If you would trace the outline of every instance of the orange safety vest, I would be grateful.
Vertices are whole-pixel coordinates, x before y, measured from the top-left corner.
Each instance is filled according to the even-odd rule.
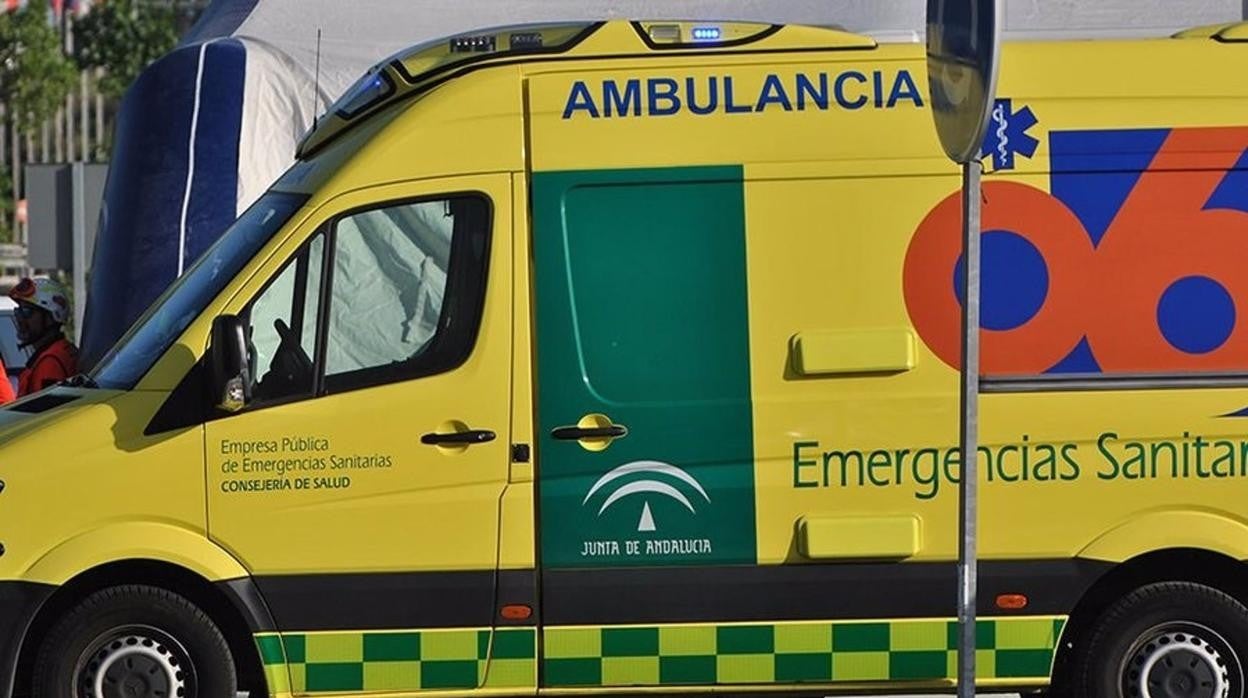
[[[6,369],[2,360],[0,360],[0,404],[5,404],[15,399],[15,394],[12,386],[8,378]]]
[[[23,397],[51,386],[77,374],[77,349],[65,337],[60,337],[38,352],[19,376],[18,396]]]

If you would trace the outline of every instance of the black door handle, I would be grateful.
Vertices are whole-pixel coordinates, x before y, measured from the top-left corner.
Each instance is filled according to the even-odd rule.
[[[428,445],[469,445],[485,443],[495,440],[496,435],[493,431],[485,430],[468,430],[470,431],[447,433],[432,433],[424,434],[421,438],[422,443]]]
[[[552,435],[555,439],[564,440],[577,440],[593,438],[619,438],[628,435],[628,429],[622,425],[612,425],[603,427],[584,428],[576,426],[559,427],[552,431]]]

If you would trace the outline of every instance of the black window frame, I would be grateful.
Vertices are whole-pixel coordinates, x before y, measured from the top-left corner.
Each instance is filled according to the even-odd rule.
[[[313,242],[320,236],[323,246],[321,264],[322,277],[320,300],[324,300],[324,276],[331,263],[329,251],[330,237],[327,223],[322,223],[307,239],[302,242],[296,250],[246,303],[238,316],[248,327],[252,327],[251,314],[255,304],[294,264],[295,274],[295,286],[292,290],[292,323],[291,330],[301,337],[303,316],[307,303],[306,282],[310,265],[308,260]],[[264,401],[252,400],[236,414],[243,414],[268,408],[316,398],[319,382],[315,371],[316,353],[320,351],[320,328],[322,308],[318,307],[316,320],[317,324],[316,343],[313,348],[313,384],[306,390]],[[256,365],[255,369],[256,375],[251,376],[253,390],[258,385],[266,368]],[[300,311],[298,319],[293,313],[295,304],[299,306]]]
[[[195,363],[175,388],[143,432],[149,436],[289,404],[377,386],[419,379],[456,370],[468,360],[476,349],[489,286],[490,259],[493,249],[495,204],[487,192],[476,190],[462,190],[372,203],[336,214],[319,225],[315,230],[244,305],[239,317],[245,317],[253,305],[300,256],[305,253],[318,235],[323,235],[325,249],[322,259],[321,281],[317,322],[312,391],[248,405],[238,412],[225,412],[215,409],[209,383],[208,352]],[[343,219],[366,212],[405,205],[472,198],[481,202],[482,223],[477,276],[465,279],[459,272],[457,250],[472,242],[467,235],[459,235],[458,222],[452,236],[452,250],[443,307],[435,342],[448,321],[446,299],[463,297],[461,286],[475,287],[475,296],[467,309],[469,315],[455,327],[459,343],[431,352],[432,342],[417,358],[422,358],[432,354],[433,358],[406,371],[394,366],[372,367],[339,375],[349,377],[331,391],[326,384],[325,367],[338,225]],[[441,343],[450,344],[444,337]]]

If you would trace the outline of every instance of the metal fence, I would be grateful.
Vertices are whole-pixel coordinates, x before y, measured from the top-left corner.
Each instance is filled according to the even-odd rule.
[[[0,162],[6,163],[11,180],[11,194],[13,201],[17,203],[10,222],[17,243],[26,244],[26,234],[21,203],[24,193],[24,169],[27,164],[82,161],[93,162],[107,159],[108,141],[111,137],[115,105],[109,104],[98,88],[100,74],[96,71],[84,71],[80,74],[77,88],[71,92],[53,117],[29,133],[20,133],[4,104],[0,102],[0,122],[3,126],[3,133],[0,137]]]
[[[25,203],[25,166],[32,164],[103,161],[107,159],[108,144],[106,139],[111,138],[113,107],[99,90],[101,70],[82,70],[79,75],[76,88],[71,90],[53,117],[29,132],[19,131],[10,109],[0,100],[0,164],[8,171],[10,191],[3,193],[16,205],[6,226],[12,233],[12,245],[0,248],[0,287],[4,286],[20,263],[12,256],[21,253],[20,269],[25,272],[25,250],[28,240]],[[49,20],[59,26],[63,51],[68,57],[74,54],[74,30],[77,19],[90,10],[93,0],[48,0]],[[12,11],[28,5],[28,0],[6,0],[0,11]]]

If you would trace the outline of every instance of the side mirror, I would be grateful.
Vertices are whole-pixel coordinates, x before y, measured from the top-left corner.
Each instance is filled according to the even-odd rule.
[[[217,409],[227,412],[237,412],[244,408],[251,399],[251,383],[247,358],[246,328],[242,320],[233,314],[215,317],[212,325],[209,364],[211,393]]]

